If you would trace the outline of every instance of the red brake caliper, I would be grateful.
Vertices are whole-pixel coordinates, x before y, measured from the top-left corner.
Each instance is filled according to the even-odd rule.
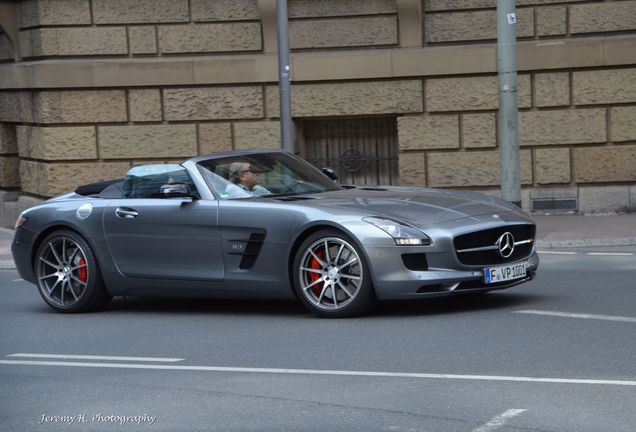
[[[86,262],[82,257],[78,257],[77,261],[75,265],[77,266],[81,266],[78,270],[78,275],[79,279],[83,282],[86,282],[87,276],[87,271]]]
[[[309,264],[309,268],[314,269],[322,269],[322,267],[317,259],[312,256]],[[313,283],[317,281],[320,277],[319,273],[311,272],[310,271],[309,276],[310,282]],[[320,284],[316,284],[311,288],[316,295],[320,295],[322,288]],[[324,253],[321,249],[315,255],[322,260]]]

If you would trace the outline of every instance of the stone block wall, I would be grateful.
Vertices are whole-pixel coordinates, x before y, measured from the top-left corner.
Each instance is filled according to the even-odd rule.
[[[15,3],[17,40],[22,61],[16,61],[6,26],[0,17],[0,209],[9,200],[12,215],[26,204],[70,190],[79,184],[119,177],[134,163],[180,161],[191,156],[234,149],[280,147],[275,31],[271,15],[273,0],[24,0]],[[498,87],[496,64],[496,0],[289,0],[289,27],[292,56],[292,109],[302,150],[302,124],[307,119],[388,116],[398,118],[400,183],[407,185],[487,190],[494,193],[499,185],[499,154],[497,133]],[[518,99],[522,181],[526,208],[530,197],[575,194],[583,211],[615,210],[636,207],[636,0],[517,0],[519,51]],[[611,199],[598,199],[605,191],[611,191]]]
[[[1,186],[41,196],[49,196],[63,192],[82,182],[95,181],[122,175],[125,167],[136,162],[177,160],[213,151],[279,146],[278,103],[277,87],[271,85],[251,86],[206,86],[133,89],[67,90],[24,92],[0,92],[0,106],[14,108],[0,110]],[[298,83],[293,88],[293,115],[298,119],[342,115],[347,116],[398,115],[399,144],[402,157],[412,159],[401,177],[403,184],[439,187],[485,187],[498,185],[497,98],[495,75],[382,81],[364,81],[323,84]],[[525,186],[568,185],[596,183],[636,182],[636,92],[636,67],[607,70],[520,74],[519,79],[519,141],[522,151],[522,179]],[[72,164],[84,167],[95,165],[82,177],[51,179],[56,167],[61,167],[59,173],[68,173]]]
[[[164,56],[188,54],[214,54],[262,52],[264,47],[261,11],[257,0],[54,0],[23,0],[18,4],[17,11],[19,31],[20,55],[25,59],[107,56],[111,57]],[[352,0],[345,2],[334,0],[289,0],[289,17],[290,47],[294,50],[323,49],[347,47],[359,47],[398,46],[397,6],[394,0]],[[10,47],[0,34],[0,61],[12,59]]]
[[[567,51],[552,60],[551,52],[535,58],[529,51],[527,57],[520,56],[519,61],[527,70],[520,70],[518,86],[519,118],[519,140],[521,148],[521,176],[525,192],[524,206],[529,206],[528,198],[550,196],[553,191],[567,191],[579,200],[579,208],[585,212],[636,208],[632,193],[636,186],[636,89],[634,60],[627,61],[625,67],[577,69],[578,60],[586,55],[582,52],[570,55]],[[425,113],[399,118],[400,150],[406,161],[399,166],[404,184],[450,187],[496,187],[499,183],[497,128],[497,77],[493,75],[429,78],[424,80]],[[587,41],[595,38],[618,37],[633,38],[636,30],[636,1],[517,0],[517,34],[519,41],[542,43],[566,44],[571,41]],[[423,3],[423,46],[434,47],[491,43],[496,43],[496,0],[428,0]],[[612,205],[603,202],[599,197],[605,189],[612,190]],[[627,51],[636,52],[636,42],[632,40]],[[551,60],[555,66],[553,70],[543,69]]]
[[[229,87],[188,87],[137,89],[69,90],[25,92],[0,92],[0,133],[0,189],[20,188],[22,192],[40,197],[47,197],[66,192],[84,183],[122,177],[132,164],[183,160],[190,157],[211,152],[247,148],[279,148],[280,136],[278,120],[264,118],[264,89],[260,86],[233,86]]]
[[[274,0],[23,0],[18,2],[16,10],[20,53],[24,59],[68,57],[158,57],[188,54],[228,54],[269,52],[267,45],[273,29],[267,24],[265,14],[275,4]],[[430,46],[492,42],[496,41],[496,0],[288,0],[290,46],[292,50],[372,49],[402,46],[408,33],[409,46]],[[633,31],[636,24],[636,2],[632,0],[517,0],[517,33],[520,40],[534,40],[590,36]],[[12,57],[7,39],[0,32],[0,61],[10,61]],[[415,31],[404,28],[413,24],[406,21],[419,11],[421,27]],[[399,23],[400,13],[405,22]]]
[[[636,184],[636,67],[607,70],[592,70],[565,72],[544,72],[519,74],[519,142],[521,150],[521,179],[525,186],[539,188],[547,186],[562,187],[608,184],[620,182]],[[410,161],[401,176],[403,184],[439,187],[499,186],[499,161],[497,133],[497,110],[498,106],[496,77],[433,78],[424,80],[426,112],[401,116],[398,120],[399,139],[401,155]]]
[[[588,36],[612,32],[632,32],[636,27],[636,2],[628,0],[613,1],[545,0],[516,0],[518,24],[517,36],[522,40]],[[430,44],[483,42],[496,40],[496,0],[425,0],[425,43]]]

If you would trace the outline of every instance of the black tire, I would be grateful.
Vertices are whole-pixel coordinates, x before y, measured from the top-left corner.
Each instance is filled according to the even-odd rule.
[[[315,314],[324,317],[340,318],[358,316],[369,312],[375,304],[376,300],[375,293],[371,281],[370,269],[365,257],[355,242],[341,231],[326,229],[315,232],[306,238],[295,253],[293,264],[293,285],[295,293],[305,307]]]
[[[39,293],[47,304],[57,312],[66,313],[75,313],[93,311],[104,307],[112,298],[105,288],[101,274],[95,257],[88,243],[78,234],[69,230],[58,230],[48,235],[41,243],[35,256],[34,269]]]

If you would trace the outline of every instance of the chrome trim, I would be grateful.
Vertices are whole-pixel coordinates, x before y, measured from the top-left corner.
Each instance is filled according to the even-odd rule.
[[[516,242],[513,244],[516,246],[523,244],[529,244],[534,242],[534,239],[527,239],[529,240],[524,240]]]
[[[498,246],[499,245],[496,244],[488,246],[458,250],[455,252],[460,253],[473,252],[489,250],[498,250]],[[514,241],[514,246],[516,246],[524,244],[530,244],[534,242],[534,239],[526,239],[528,240],[523,240],[515,242]]]
[[[458,250],[456,251],[459,253],[472,252],[488,250],[498,250],[498,245],[494,245],[481,247]]]

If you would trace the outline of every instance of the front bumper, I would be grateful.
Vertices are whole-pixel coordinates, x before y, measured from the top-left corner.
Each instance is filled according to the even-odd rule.
[[[526,277],[505,282],[487,285],[484,281],[483,267],[468,268],[449,261],[447,266],[434,265],[436,261],[443,262],[447,260],[436,260],[433,255],[432,264],[427,271],[413,271],[406,268],[402,259],[402,253],[406,251],[411,252],[414,250],[396,247],[391,248],[383,247],[367,247],[366,251],[370,266],[376,294],[379,299],[410,299],[441,296],[461,293],[480,292],[509,288],[531,280],[537,271],[540,259],[535,251],[528,257],[516,262],[527,262]]]
[[[37,233],[25,227],[20,227],[15,232],[13,241],[11,247],[14,262],[18,273],[22,279],[32,283],[36,283],[31,255],[32,247],[37,237]]]

